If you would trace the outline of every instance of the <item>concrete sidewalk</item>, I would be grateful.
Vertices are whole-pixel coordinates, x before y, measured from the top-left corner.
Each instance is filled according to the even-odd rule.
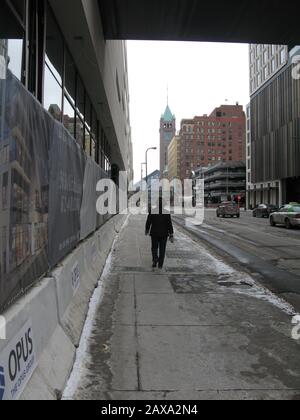
[[[171,400],[182,399],[300,399],[300,343],[292,339],[292,315],[282,302],[255,284],[252,278],[221,261],[202,245],[195,242],[183,233],[176,231],[176,243],[168,245],[165,274],[153,273],[151,267],[150,239],[144,236],[145,217],[131,217],[121,234],[114,250],[111,271],[106,281],[104,297],[97,311],[79,385],[73,398],[103,400],[167,399]]]

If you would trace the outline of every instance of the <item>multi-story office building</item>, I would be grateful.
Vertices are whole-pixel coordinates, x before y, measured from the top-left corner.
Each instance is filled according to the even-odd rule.
[[[172,113],[168,104],[164,113],[161,117],[160,124],[160,171],[161,177],[165,177],[168,171],[168,148],[171,142],[175,135],[176,131],[176,117]]]
[[[269,203],[279,206],[291,201],[300,201],[300,171],[299,156],[300,134],[299,130],[300,124],[300,85],[299,78],[293,76],[294,65],[292,58],[300,53],[297,47],[289,51],[287,47],[279,46],[274,47],[258,46],[250,46],[250,68],[256,68],[261,74],[260,84],[251,90],[250,123],[248,133],[252,142],[248,146],[248,157],[251,163],[251,172],[247,187],[248,204],[250,208],[262,203]],[[271,72],[268,78],[263,79],[264,67],[264,62],[261,57],[265,53],[269,58],[269,64],[275,61],[276,66],[271,64]],[[260,60],[256,64],[255,54],[255,50],[260,51]]]
[[[213,111],[210,116],[206,115],[188,120],[188,119],[181,121],[180,140],[180,178],[183,180],[190,177],[192,171],[200,167],[209,167],[221,162],[245,162],[245,129],[246,123],[245,114],[242,106],[237,105],[223,105]]]
[[[251,175],[252,171],[251,160],[251,108],[249,103],[246,108],[246,192],[247,190],[246,199],[246,204],[247,208],[251,208],[255,205],[251,202],[253,201],[251,196],[252,184],[252,179]]]
[[[91,0],[43,0],[35,1],[21,0],[13,1],[1,3],[0,56],[7,47],[5,64],[22,85],[18,94],[26,95],[26,90],[34,96],[40,105],[28,95],[28,102],[34,106],[43,114],[42,105],[45,109],[45,120],[50,121],[47,111],[57,120],[62,123],[88,156],[98,164],[99,172],[116,180],[115,173],[119,170],[128,171],[130,181],[132,177],[132,151],[129,108],[129,98],[126,41],[106,41],[102,32],[101,17],[98,2]],[[38,262],[34,269],[28,270],[39,255],[39,250],[47,248],[48,222],[48,195],[47,174],[38,180],[35,176],[40,167],[48,168],[48,161],[41,161],[45,156],[33,156],[32,139],[42,124],[36,115],[36,122],[31,118],[31,125],[29,131],[26,124],[29,111],[25,108],[14,115],[22,115],[22,121],[13,120],[15,128],[9,131],[3,117],[10,104],[10,100],[15,93],[5,94],[6,81],[0,80],[0,270],[0,280],[7,285],[12,284],[12,278],[16,285],[28,277],[26,270],[33,276],[43,275]],[[74,195],[79,186],[74,186],[74,178],[70,178],[69,188]]]
[[[168,148],[168,175],[170,182],[177,178],[180,178],[180,163],[181,159],[180,148],[180,143],[181,139],[180,136],[175,136],[171,142]]]
[[[288,46],[276,45],[250,44],[249,52],[250,64],[250,95],[252,95],[287,63],[288,59]]]
[[[7,40],[1,39],[0,40],[0,56],[4,57],[6,56],[7,46]]]
[[[218,204],[229,199],[238,201],[239,197],[242,205],[245,203],[246,187],[246,175],[245,164],[242,162],[230,162],[226,163],[220,163],[209,168],[195,171],[196,178],[204,179],[205,191],[205,200],[206,204]]]
[[[160,171],[158,170],[156,170],[149,174],[148,175],[147,180],[148,188],[149,188],[153,185],[155,189],[155,186],[159,185],[161,176],[160,175]],[[146,182],[146,178],[145,176],[142,180],[135,184],[134,186],[136,190],[141,188],[141,181]]]
[[[30,10],[26,14],[26,0],[6,2],[1,7],[2,21],[6,20],[10,24],[1,28],[1,36],[8,45],[9,68],[21,81],[24,85],[44,106],[48,110],[51,105],[56,105],[62,112],[56,116],[61,122],[68,121],[68,128],[90,156],[95,149],[97,153],[93,158],[109,171],[112,164],[116,164],[120,169],[133,171],[129,164],[132,159],[131,152],[128,76],[126,42],[122,41],[105,41],[101,29],[101,16],[97,1],[65,0],[61,2],[54,0],[42,0],[38,2],[30,2]],[[72,9],[72,21],[68,18]],[[26,38],[29,45],[25,49]],[[3,37],[7,32],[7,38]],[[80,130],[76,129],[80,125]]]

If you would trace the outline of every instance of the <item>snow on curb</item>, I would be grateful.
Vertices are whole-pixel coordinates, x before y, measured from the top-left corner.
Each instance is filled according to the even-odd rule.
[[[89,309],[88,313],[78,348],[76,352],[76,357],[72,372],[63,393],[63,400],[72,400],[80,382],[84,369],[89,342],[93,330],[95,317],[100,304],[101,304],[104,295],[105,287],[105,281],[111,272],[113,261],[113,252],[120,235],[127,225],[128,223],[129,217],[127,217],[119,233],[117,234],[113,243],[111,251],[108,257],[101,277],[90,301]]]

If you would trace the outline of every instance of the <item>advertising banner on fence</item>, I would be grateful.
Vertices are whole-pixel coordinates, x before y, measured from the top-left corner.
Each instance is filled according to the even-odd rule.
[[[8,345],[0,355],[0,400],[15,400],[19,398],[37,366],[37,361],[35,351],[35,345],[31,321],[29,320]]]
[[[0,183],[2,190],[0,197],[0,307],[35,281],[48,270],[47,248],[48,216],[48,198],[49,184],[48,161],[49,138],[53,122],[51,117],[25,89],[17,79],[8,70],[6,80],[1,81],[2,109],[1,113],[0,150]]]
[[[107,216],[101,216],[96,213],[96,202],[97,198],[96,183],[107,175],[96,163],[90,159],[63,125],[54,119],[8,70],[5,79],[0,80],[0,241],[0,313],[16,297],[20,295],[72,251],[80,241],[88,236],[107,220]]]
[[[104,224],[107,220],[107,216],[103,216],[98,213],[95,205],[96,216],[97,224],[97,228],[98,228]],[[97,170],[96,168],[97,176],[97,182],[102,179],[108,178],[107,177],[107,175],[105,171],[103,170],[97,165]],[[96,203],[98,199],[99,197],[100,195],[101,194],[96,191]]]
[[[96,207],[96,203],[100,193],[97,193],[96,188],[98,181],[107,177],[107,174],[90,158],[88,158],[86,163],[85,170],[84,182],[83,197],[81,209],[81,240],[85,239],[99,227],[104,223],[104,218],[97,213]]]
[[[83,196],[83,186],[86,160],[86,156],[81,148],[61,124],[55,123],[52,135],[51,145],[49,157],[50,177],[49,206],[49,244],[48,253],[50,266],[53,267],[69,253],[76,246],[80,239],[80,215]]]
[[[83,197],[81,209],[81,239],[84,239],[96,230],[96,218],[97,220],[96,211],[96,187],[98,179],[96,178],[99,176],[98,165],[89,157],[86,162],[84,180]]]

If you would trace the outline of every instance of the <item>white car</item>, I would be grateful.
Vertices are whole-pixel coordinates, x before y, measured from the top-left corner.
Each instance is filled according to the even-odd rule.
[[[286,225],[284,226],[288,229],[292,229],[294,227],[300,227],[300,204],[296,203],[292,203],[282,207],[278,212],[275,212],[270,215],[270,223],[273,227],[277,225]]]

